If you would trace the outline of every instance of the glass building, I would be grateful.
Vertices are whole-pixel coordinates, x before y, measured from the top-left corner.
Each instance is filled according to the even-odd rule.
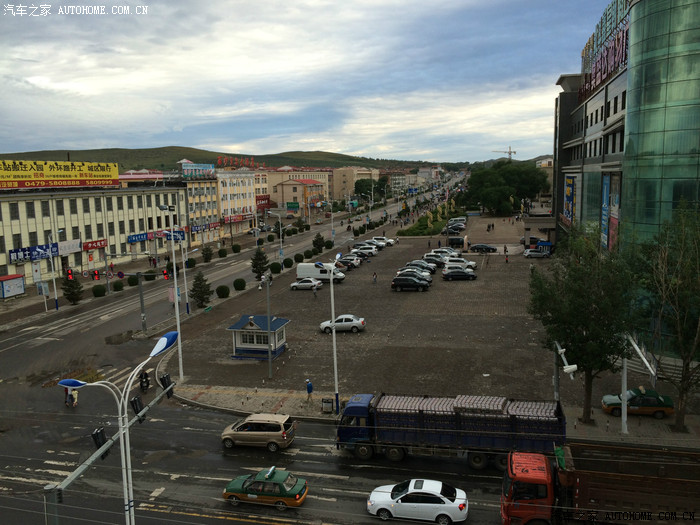
[[[608,249],[619,240],[626,243],[648,240],[654,236],[663,222],[671,218],[672,211],[682,199],[694,204],[700,200],[700,0],[612,0],[583,50],[581,74],[561,75],[558,83],[563,89],[556,101],[554,158],[555,183],[555,205],[559,226],[565,230],[574,223],[597,225],[601,228],[601,244]]]

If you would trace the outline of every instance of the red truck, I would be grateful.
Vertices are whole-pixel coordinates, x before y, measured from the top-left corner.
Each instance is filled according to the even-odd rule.
[[[556,525],[585,522],[600,524],[624,524],[660,521],[676,521],[700,519],[700,453],[602,444],[570,443],[556,449],[553,457],[538,453],[510,452],[504,478],[501,497],[501,516],[503,525]]]

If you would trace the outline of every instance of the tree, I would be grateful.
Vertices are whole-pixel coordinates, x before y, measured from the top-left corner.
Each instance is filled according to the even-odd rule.
[[[269,261],[264,251],[259,247],[258,247],[254,253],[253,257],[251,259],[251,268],[252,272],[256,275],[256,279],[260,280],[262,275],[269,269]]]
[[[531,298],[528,310],[534,317],[542,322],[546,331],[545,347],[555,352],[555,340],[565,349],[568,362],[576,365],[584,375],[584,397],[582,422],[587,423],[591,420],[591,404],[593,380],[605,371],[615,371],[619,369],[619,359],[629,353],[626,336],[632,325],[629,309],[631,290],[631,274],[624,258],[617,252],[603,253],[599,243],[600,235],[594,232],[585,237],[581,231],[573,230],[570,236],[558,249],[558,253],[549,268],[532,271],[530,281]]]
[[[64,296],[72,305],[76,305],[82,298],[83,292],[83,286],[77,279],[69,280],[67,274],[63,279],[61,286]]]
[[[499,161],[489,168],[481,168],[474,170],[468,181],[467,199],[472,203],[481,203],[489,212],[499,215],[509,215],[521,200],[535,198],[539,192],[548,190],[549,186],[545,172],[537,168],[534,164],[505,161]]]
[[[323,236],[318,232],[312,241],[312,246],[317,249],[320,253],[322,252],[325,246],[325,241]]]
[[[210,246],[205,246],[202,250],[202,257],[204,262],[207,263],[211,261],[213,256],[213,248]]]
[[[636,276],[643,292],[643,300],[636,303],[639,316],[648,321],[638,333],[641,339],[654,353],[659,362],[659,370],[678,393],[674,431],[683,432],[688,399],[700,384],[700,275],[700,210],[697,205],[693,207],[682,201],[675,211],[672,220],[664,223],[654,241],[643,244],[640,250],[633,250],[639,255]],[[667,353],[678,359],[681,365],[680,375],[664,371],[665,359],[661,353]]]
[[[202,271],[200,271],[195,275],[190,294],[197,308],[203,308],[210,302],[210,298],[213,293],[207,280]]]

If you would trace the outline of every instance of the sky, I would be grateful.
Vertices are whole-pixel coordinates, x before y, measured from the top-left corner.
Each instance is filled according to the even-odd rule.
[[[561,74],[580,73],[580,53],[611,0],[209,0],[199,2],[180,0],[38,2],[12,3],[2,0],[0,22],[0,153],[36,151],[180,146],[252,156],[294,151],[324,151],[371,158],[441,162],[474,162],[500,157],[510,147],[521,160],[552,153],[554,101],[561,88],[555,84]],[[79,13],[70,6],[104,6],[104,13]]]

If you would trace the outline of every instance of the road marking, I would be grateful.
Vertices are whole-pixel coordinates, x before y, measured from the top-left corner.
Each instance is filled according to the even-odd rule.
[[[161,488],[156,489],[150,494],[149,501],[153,501],[165,491],[165,487],[161,487]]]
[[[46,464],[60,466],[69,467],[78,465],[78,463],[74,462],[59,461],[51,460],[45,460],[44,463]]]

